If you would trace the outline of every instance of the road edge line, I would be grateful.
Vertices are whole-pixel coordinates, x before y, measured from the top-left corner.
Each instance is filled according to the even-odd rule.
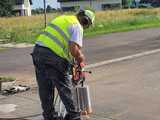
[[[153,50],[147,51],[135,54],[123,57],[113,59],[99,62],[87,65],[85,68],[88,69],[98,67],[105,65],[107,65],[113,63],[120,62],[126,60],[130,60],[131,59],[140,57],[152,54],[160,52],[160,49],[155,49]]]

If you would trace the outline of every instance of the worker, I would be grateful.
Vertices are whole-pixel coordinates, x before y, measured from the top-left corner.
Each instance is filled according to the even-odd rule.
[[[62,101],[65,106],[67,113],[66,117],[63,119],[68,120],[81,120],[80,115],[80,111],[77,110],[73,99],[72,82],[69,74],[70,72],[71,66],[71,62],[74,58],[79,64],[83,64],[85,63],[85,59],[84,55],[81,50],[82,46],[83,36],[83,29],[88,28],[93,24],[95,17],[94,13],[92,11],[88,10],[81,10],[75,15],[62,15],[58,17],[57,17],[48,24],[43,33],[40,34],[37,40],[32,54],[33,62],[35,69],[36,77],[38,85],[39,90],[39,94],[43,111],[43,114],[44,120],[56,120],[55,109],[53,105],[54,97],[54,91],[55,87],[57,89],[59,94]]]

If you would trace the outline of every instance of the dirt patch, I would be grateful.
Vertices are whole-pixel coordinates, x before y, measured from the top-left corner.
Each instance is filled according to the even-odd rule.
[[[36,87],[37,86],[36,79],[34,72],[30,73],[32,72],[26,71],[28,72],[24,71],[26,72],[22,71],[21,72],[19,71],[20,72],[17,71],[13,72],[1,73],[0,76],[11,76],[15,78],[15,85],[24,85],[32,87]]]

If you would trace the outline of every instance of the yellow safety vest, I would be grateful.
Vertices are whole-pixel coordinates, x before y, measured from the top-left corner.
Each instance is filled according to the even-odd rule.
[[[69,16],[64,15],[60,16],[51,21],[47,26],[44,31],[38,38],[36,42],[37,43],[40,45],[41,45],[50,49],[59,56],[69,61],[71,61],[73,57],[71,55],[69,51],[69,44],[68,46],[69,41],[71,38],[71,33],[69,33],[69,26],[75,24],[80,24],[76,16]],[[82,26],[81,28],[82,32],[83,32]]]

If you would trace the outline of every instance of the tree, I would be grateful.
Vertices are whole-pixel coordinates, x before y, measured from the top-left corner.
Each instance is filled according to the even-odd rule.
[[[43,14],[44,13],[44,9],[42,8],[35,8],[37,9],[32,9],[32,14]]]
[[[52,12],[52,7],[49,5],[47,5],[46,12],[48,13]]]
[[[133,1],[134,0],[122,0],[122,4],[123,8],[127,8],[130,7]]]
[[[11,0],[0,0],[0,17],[9,16],[13,15],[12,14],[13,6],[11,2]]]
[[[123,8],[127,8],[128,7],[128,3],[127,0],[122,0],[122,4]]]
[[[131,5],[134,0],[127,0],[128,4],[128,7],[131,7]]]

